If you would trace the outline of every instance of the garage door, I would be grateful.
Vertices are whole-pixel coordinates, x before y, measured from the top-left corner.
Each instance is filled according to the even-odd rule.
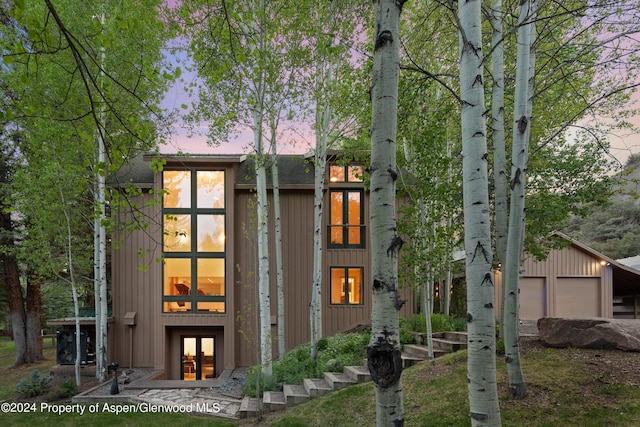
[[[538,319],[546,316],[546,295],[545,278],[520,278],[520,294],[519,298],[520,304],[520,312],[519,310],[520,319],[525,320],[538,320]]]
[[[557,283],[557,289],[556,310],[555,317],[585,318],[601,316],[600,287],[600,278],[558,278]]]

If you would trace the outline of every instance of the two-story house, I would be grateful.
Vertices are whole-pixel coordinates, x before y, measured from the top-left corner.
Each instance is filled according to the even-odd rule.
[[[121,232],[113,236],[112,273],[113,322],[108,360],[130,367],[151,367],[164,372],[162,378],[177,380],[204,380],[218,376],[225,370],[257,363],[259,351],[255,206],[255,174],[253,161],[241,155],[195,155],[191,156],[164,156],[165,164],[161,171],[153,173],[150,167],[151,157],[137,158],[125,177],[144,191],[135,201],[146,226],[131,232]],[[324,335],[330,335],[370,323],[371,310],[370,287],[370,254],[368,247],[369,196],[363,181],[363,165],[354,163],[344,166],[329,162],[324,190],[322,311]],[[279,156],[279,170],[285,300],[285,340],[287,350],[310,340],[309,305],[311,297],[313,258],[314,165],[304,155]],[[272,328],[276,350],[276,289],[274,256],[270,256]],[[131,213],[121,212],[115,218],[121,225],[132,218]],[[274,234],[270,232],[270,255],[275,253]],[[404,305],[402,316],[407,316],[413,303]],[[270,203],[270,223],[273,219],[273,203]],[[406,289],[402,298],[411,299]],[[269,199],[274,195],[269,184]]]

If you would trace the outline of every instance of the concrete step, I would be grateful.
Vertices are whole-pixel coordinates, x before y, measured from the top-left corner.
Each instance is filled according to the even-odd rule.
[[[303,381],[303,385],[305,389],[311,398],[319,397],[333,390],[333,388],[323,379],[312,379],[304,378]]]
[[[371,380],[371,376],[368,368],[364,366],[346,366],[343,371],[344,373],[357,383],[361,383],[366,382]]]
[[[324,377],[325,381],[331,386],[333,390],[338,390],[352,385],[357,383],[347,375],[343,373],[325,372]]]
[[[259,407],[260,403],[258,398],[253,398],[246,395],[242,400],[239,410],[239,414],[240,418],[244,418],[251,417],[257,415],[259,411]]]
[[[310,395],[307,391],[303,385],[293,385],[285,384],[283,387],[283,391],[286,401],[287,406],[291,406],[306,402],[310,399]]]
[[[265,391],[263,395],[263,409],[265,412],[269,412],[281,410],[287,407],[287,403],[286,398],[283,392],[275,391]]]

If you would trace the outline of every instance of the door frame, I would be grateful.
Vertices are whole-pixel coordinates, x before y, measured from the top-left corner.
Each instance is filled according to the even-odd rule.
[[[185,380],[184,376],[185,362],[185,339],[195,339],[195,355],[194,353],[195,373],[195,381],[201,380],[202,374],[202,339],[213,339],[213,378],[217,377],[216,370],[217,372],[216,361],[216,335],[204,334],[180,334],[180,380]]]

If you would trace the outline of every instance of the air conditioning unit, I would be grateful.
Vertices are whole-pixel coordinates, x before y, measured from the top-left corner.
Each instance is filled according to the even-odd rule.
[[[76,360],[76,333],[72,330],[63,330],[57,332],[57,363],[61,365],[74,365]],[[83,365],[87,363],[87,354],[86,350],[87,344],[87,337],[85,332],[80,332],[80,346],[81,348],[80,361]]]

